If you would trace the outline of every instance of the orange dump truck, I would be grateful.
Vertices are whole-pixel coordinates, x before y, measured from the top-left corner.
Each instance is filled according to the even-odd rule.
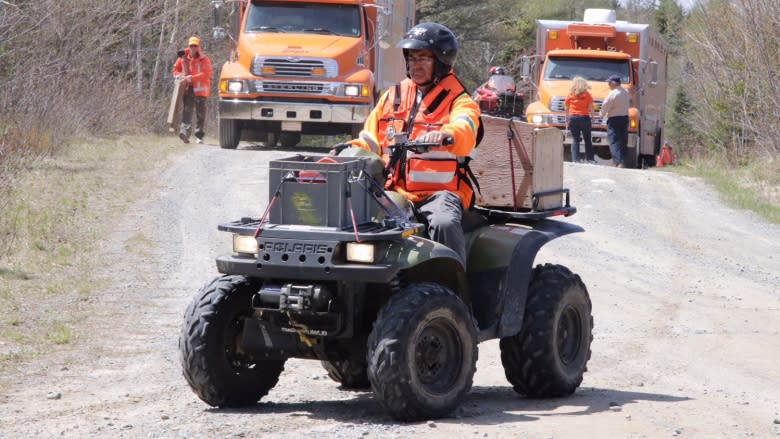
[[[230,58],[220,71],[218,111],[220,147],[234,149],[241,140],[264,141],[269,145],[296,146],[303,134],[326,135],[350,134],[356,137],[381,90],[396,83],[405,77],[405,67],[400,49],[394,46],[414,23],[415,1],[349,0],[278,0],[272,1],[226,0],[212,2],[215,9],[215,39],[229,36],[234,45]],[[230,22],[227,28],[218,25]]]
[[[660,147],[664,129],[667,83],[667,45],[662,36],[648,25],[617,21],[615,10],[587,9],[583,21],[537,20],[537,58],[527,56],[524,69],[535,81],[536,99],[526,110],[527,121],[540,127],[557,127],[564,132],[564,150],[569,151],[572,136],[565,130],[566,122],[564,102],[575,76],[582,76],[588,81],[594,101],[594,111],[597,116],[592,121],[592,137],[595,153],[602,158],[610,158],[605,119],[598,116],[601,104],[609,92],[607,80],[611,75],[619,75],[631,98],[631,107],[629,111],[629,138],[625,164],[630,167],[653,166]],[[580,142],[580,147],[584,152],[584,142]],[[542,64],[533,63],[534,58]]]

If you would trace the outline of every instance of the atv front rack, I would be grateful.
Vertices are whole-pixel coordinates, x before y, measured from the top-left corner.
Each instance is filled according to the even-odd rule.
[[[262,236],[266,238],[291,239],[300,239],[300,233],[303,231],[307,232],[307,239],[327,241],[355,241],[355,232],[352,227],[342,229],[337,227],[298,225],[288,225],[267,223],[263,225]],[[392,222],[385,221],[385,224],[375,223],[366,223],[358,225],[359,241],[393,240],[405,238],[422,230],[422,224],[413,223],[409,226],[398,226]],[[243,217],[241,220],[220,224],[218,230],[241,235],[254,235],[261,222],[260,218]]]

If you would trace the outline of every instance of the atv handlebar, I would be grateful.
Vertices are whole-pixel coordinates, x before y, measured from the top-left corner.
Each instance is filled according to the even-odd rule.
[[[398,150],[405,151],[410,151],[418,154],[427,152],[430,148],[435,147],[451,145],[454,142],[450,134],[443,139],[442,143],[434,142],[426,142],[414,140],[407,140],[405,135],[396,135],[397,142],[389,147],[394,151]]]

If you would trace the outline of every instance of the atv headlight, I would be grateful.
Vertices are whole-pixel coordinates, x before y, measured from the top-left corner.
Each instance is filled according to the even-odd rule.
[[[233,252],[241,254],[253,254],[253,255],[258,253],[258,245],[257,240],[254,236],[248,235],[243,235],[233,234]]]
[[[351,262],[374,263],[374,244],[365,243],[349,242],[347,245],[347,255],[346,257],[347,261]]]

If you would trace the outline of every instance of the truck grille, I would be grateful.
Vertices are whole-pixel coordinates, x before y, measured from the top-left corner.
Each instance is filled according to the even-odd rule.
[[[565,113],[565,97],[559,96],[551,98],[550,109],[553,112]],[[594,114],[598,114],[600,111],[603,103],[603,99],[594,99]],[[592,125],[606,125],[606,118],[596,117],[592,117]],[[565,116],[553,116],[553,123],[565,123]]]
[[[565,112],[565,97],[561,96],[556,96],[551,99],[550,108],[551,112],[561,112],[561,113]]]
[[[320,94],[324,93],[328,89],[325,84],[321,83],[301,82],[262,81],[256,80],[252,82],[252,87],[255,92],[259,93],[263,92],[282,93]]]
[[[298,58],[267,58],[258,56],[253,60],[252,69],[252,74],[256,76],[275,76],[298,77],[313,77],[313,69],[324,69],[326,78],[331,78],[338,75],[338,66],[334,60],[326,59]],[[263,68],[272,68],[274,73],[270,75],[263,73]],[[317,76],[322,78],[322,75]]]

